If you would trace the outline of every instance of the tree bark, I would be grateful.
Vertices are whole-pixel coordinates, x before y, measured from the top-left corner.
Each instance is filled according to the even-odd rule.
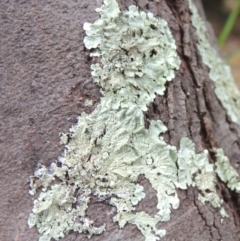
[[[94,8],[101,6],[102,0],[89,1],[85,0],[51,1],[47,0],[39,1],[3,0],[1,4],[1,27],[0,82],[1,91],[0,126],[1,130],[0,143],[0,226],[1,240],[16,241],[28,241],[37,240],[39,236],[36,228],[28,229],[27,220],[32,208],[34,198],[28,195],[28,179],[38,162],[48,165],[57,158],[64,148],[59,141],[59,133],[68,131],[82,112],[91,113],[99,102],[100,96],[99,87],[93,82],[90,71],[91,59],[83,43],[85,33],[82,26],[86,22],[93,22],[99,17]],[[180,139],[188,136],[196,145],[196,153],[201,152],[205,149],[209,150],[211,162],[215,162],[214,148],[222,148],[233,166],[240,172],[239,166],[240,158],[240,127],[232,122],[214,92],[215,87],[208,74],[209,70],[203,63],[197,48],[197,38],[195,29],[191,24],[188,0],[127,0],[118,0],[121,10],[125,10],[131,5],[137,5],[143,12],[151,11],[155,16],[165,19],[168,23],[177,45],[177,52],[181,59],[182,63],[173,80],[167,84],[166,93],[162,96],[157,96],[145,114],[146,124],[153,120],[162,120],[169,130],[163,135],[166,142],[179,148]],[[219,213],[209,205],[204,205],[197,200],[198,190],[190,187],[186,190],[178,190],[180,201],[180,207],[172,212],[170,221],[158,225],[168,233],[161,240],[181,241],[206,240],[240,241],[240,196],[229,190],[219,179],[217,185],[219,195],[224,199],[224,207],[230,216],[221,224]],[[112,220],[114,208],[93,198],[87,214],[98,224],[105,222],[107,230],[101,235],[91,237],[93,241],[104,240],[146,240],[135,226],[128,224],[121,230]],[[147,195],[137,208],[151,214],[156,212],[156,201],[155,193],[145,178],[140,176],[139,181],[147,191]],[[86,234],[71,233],[62,240],[88,240]],[[200,0],[194,0],[201,15],[205,19]],[[213,48],[216,47],[213,31],[208,24],[209,33],[212,39]],[[83,104],[86,99],[93,99],[93,106],[87,107]]]

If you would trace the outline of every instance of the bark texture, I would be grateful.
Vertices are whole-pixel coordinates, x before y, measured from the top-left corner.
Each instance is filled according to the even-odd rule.
[[[39,236],[36,228],[28,229],[27,220],[32,208],[34,198],[28,196],[28,177],[33,173],[35,165],[39,162],[48,165],[58,157],[63,150],[63,146],[59,144],[59,133],[68,131],[72,124],[76,123],[76,117],[84,111],[90,113],[99,102],[100,95],[98,86],[92,82],[90,71],[91,59],[83,44],[84,32],[82,27],[84,22],[94,22],[98,17],[94,8],[101,6],[102,1],[72,0],[50,1],[1,0],[0,31],[1,39],[0,70],[0,131],[0,241],[30,241],[37,240]],[[164,96],[158,96],[151,105],[145,115],[146,124],[152,119],[161,119],[168,128],[168,132],[164,135],[165,141],[178,147],[182,137],[188,137],[195,142],[197,152],[208,149],[211,156],[211,162],[215,162],[214,148],[222,148],[234,167],[240,172],[239,164],[240,160],[240,129],[238,125],[232,123],[214,92],[214,85],[208,76],[208,69],[203,63],[197,49],[197,39],[194,28],[191,26],[187,0],[118,0],[120,6],[123,11],[130,5],[137,5],[142,10],[151,12],[167,21],[178,46],[177,50],[182,62],[174,80],[168,83]],[[240,240],[240,195],[230,192],[222,182],[218,181],[218,188],[219,194],[224,200],[224,206],[230,217],[221,224],[219,212],[207,205],[201,204],[197,199],[197,189],[189,188],[185,191],[179,189],[180,208],[172,211],[170,222],[158,224],[161,228],[166,229],[167,235],[160,240],[169,241],[206,241],[210,240],[235,241]],[[97,223],[107,222],[107,231],[99,236],[93,236],[91,240],[97,241],[124,240],[128,241],[135,240],[144,241],[144,238],[135,226],[129,224],[122,231],[112,220],[115,210],[110,206],[93,198],[87,214]],[[157,200],[154,192],[144,177],[140,177],[139,181],[145,188],[148,196],[138,205],[138,210],[144,210],[150,214],[154,214]],[[63,240],[69,241],[88,240],[85,234],[70,233]],[[87,99],[93,100],[94,105],[90,107],[85,107],[83,102]],[[199,0],[195,0],[201,14],[204,19],[204,14]],[[215,44],[214,34],[209,26],[214,48]]]

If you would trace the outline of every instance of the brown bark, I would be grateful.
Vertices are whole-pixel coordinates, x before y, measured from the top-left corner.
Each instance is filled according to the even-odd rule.
[[[59,133],[68,131],[71,125],[76,122],[76,117],[84,111],[90,113],[99,102],[100,95],[98,86],[92,82],[90,71],[91,59],[83,44],[84,32],[82,26],[84,22],[92,22],[99,17],[94,10],[102,4],[101,0],[90,1],[85,0],[50,1],[1,0],[1,6],[0,31],[1,35],[0,74],[0,91],[1,95],[0,122],[1,133],[0,142],[0,240],[6,241],[30,241],[37,240],[39,236],[36,228],[28,229],[27,220],[32,208],[33,198],[28,195],[28,177],[33,173],[35,165],[40,161],[47,165],[56,159],[63,150],[63,146],[59,144]],[[178,147],[181,138],[187,136],[195,142],[197,153],[205,149],[209,150],[212,162],[214,162],[213,148],[222,148],[230,160],[232,165],[237,168],[240,160],[240,129],[238,125],[232,123],[214,92],[214,85],[208,76],[208,68],[203,64],[196,46],[197,40],[194,28],[191,26],[187,0],[118,0],[119,4],[123,10],[132,4],[138,5],[141,10],[151,12],[167,21],[178,46],[178,53],[182,60],[181,68],[176,72],[176,78],[168,84],[166,93],[162,97],[158,96],[151,105],[146,113],[146,122],[152,119],[161,119],[168,128],[168,132],[164,135],[165,141]],[[203,241],[212,240],[235,241],[240,240],[240,196],[229,191],[224,184],[218,181],[218,193],[224,200],[224,206],[229,216],[221,225],[219,212],[208,205],[203,205],[197,199],[197,190],[193,188],[178,191],[181,202],[179,209],[172,211],[170,222],[158,224],[167,231],[167,235],[160,240],[191,241],[196,240]],[[145,240],[135,226],[129,225],[120,230],[112,220],[114,209],[110,206],[92,199],[88,214],[92,218],[98,223],[107,222],[107,231],[99,236],[93,236],[91,240],[97,241],[102,240]],[[154,192],[142,176],[139,180],[147,191],[147,196],[140,204],[138,208],[151,214],[155,212],[156,197]],[[71,233],[62,240],[87,240],[87,235]],[[94,101],[93,107],[84,107],[84,100],[88,98]],[[204,19],[204,14],[199,0],[195,1]],[[209,27],[212,38],[215,46],[214,35]]]

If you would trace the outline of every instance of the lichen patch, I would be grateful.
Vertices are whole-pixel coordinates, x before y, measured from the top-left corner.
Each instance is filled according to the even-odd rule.
[[[61,140],[65,145],[65,151],[56,164],[52,163],[49,168],[39,165],[34,174],[30,179],[31,190],[29,194],[35,194],[38,188],[42,186],[42,191],[36,201],[28,221],[30,227],[36,226],[41,234],[40,241],[50,241],[52,237],[57,240],[72,230],[81,233],[87,233],[89,238],[94,234],[101,234],[105,229],[105,224],[97,226],[86,215],[91,195],[115,207],[117,212],[113,219],[122,228],[128,223],[134,224],[141,232],[147,241],[156,241],[165,235],[167,231],[156,228],[157,222],[165,222],[170,220],[171,210],[179,208],[179,199],[177,193],[177,188],[185,189],[189,186],[196,186],[199,191],[199,198],[203,203],[210,202],[213,207],[221,208],[222,200],[218,197],[215,186],[216,182],[214,167],[209,161],[207,151],[196,155],[194,143],[186,137],[181,140],[179,152],[175,147],[166,143],[161,136],[167,129],[160,119],[150,121],[149,128],[145,128],[144,117],[144,112],[157,95],[163,95],[166,82],[172,80],[175,76],[174,71],[179,70],[180,60],[176,51],[176,44],[168,26],[164,20],[154,17],[152,13],[141,12],[136,6],[130,6],[128,10],[121,12],[115,0],[105,0],[103,6],[97,10],[102,17],[92,24],[88,23],[83,25],[87,35],[84,40],[85,46],[91,51],[91,55],[99,59],[98,63],[91,66],[93,79],[101,88],[102,97],[99,104],[91,114],[82,113],[78,120],[77,125],[73,126],[68,134],[61,133]],[[146,196],[143,186],[137,183],[140,175],[144,176],[156,193],[157,199],[157,211],[156,215],[150,215],[143,211],[136,211],[136,207]],[[235,189],[235,179],[231,179],[234,174],[223,176],[228,164],[221,154],[217,173]],[[220,209],[220,213],[226,216],[224,209]],[[86,106],[91,104],[87,101]]]
[[[209,76],[211,80],[215,82],[215,91],[216,95],[221,102],[223,106],[226,110],[232,121],[240,125],[240,93],[231,73],[230,66],[227,65],[224,60],[220,58],[217,52],[211,44],[208,37],[208,33],[207,28],[196,7],[191,0],[189,0],[189,7],[192,14],[191,17],[191,21],[196,30],[198,41],[197,48],[201,55],[204,64],[209,67]]]
[[[160,221],[169,221],[171,209],[179,206],[175,185],[178,181],[176,164],[177,156],[176,148],[165,143],[159,135],[167,130],[161,121],[151,121],[149,129],[145,128],[143,111],[147,110],[147,106],[151,103],[157,94],[162,95],[165,89],[165,83],[173,79],[175,70],[179,68],[180,60],[177,55],[175,42],[165,21],[154,17],[152,13],[140,12],[136,6],[130,6],[128,11],[120,12],[116,1],[111,0],[105,0],[103,6],[97,10],[102,17],[93,24],[85,23],[84,28],[87,35],[84,40],[85,46],[91,50],[91,55],[100,59],[100,64],[91,65],[93,79],[100,85],[102,94],[101,102],[90,115],[83,113],[79,118],[78,124],[70,129],[71,138],[68,144],[68,135],[62,134],[61,139],[67,146],[61,161],[61,168],[54,164],[48,169],[42,165],[35,176],[31,178],[32,188],[37,188],[35,180],[41,183],[45,188],[34,204],[33,211],[29,219],[30,227],[36,225],[42,236],[41,240],[58,239],[71,230],[81,232],[88,232],[89,236],[102,232],[106,226],[94,227],[93,223],[85,217],[90,195],[94,195],[103,200],[108,199],[110,204],[117,208],[117,213],[114,218],[121,228],[128,222],[136,225],[148,241],[157,240],[165,234],[165,230],[158,230],[155,225]],[[139,176],[143,174],[157,194],[158,202],[157,207],[158,213],[153,217],[144,212],[133,213],[137,204],[145,198],[144,187],[136,183]],[[49,182],[57,176],[63,183],[53,185],[47,189]],[[41,173],[40,178],[37,173]]]

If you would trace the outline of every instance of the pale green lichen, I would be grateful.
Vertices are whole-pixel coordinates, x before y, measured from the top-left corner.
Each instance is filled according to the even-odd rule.
[[[210,71],[209,74],[210,79],[214,81],[215,85],[215,92],[218,98],[227,111],[233,122],[240,124],[240,93],[236,85],[231,73],[230,67],[219,57],[217,52],[212,46],[209,40],[207,28],[204,21],[200,16],[198,12],[197,7],[193,4],[192,0],[189,0],[189,7],[192,14],[191,21],[196,30],[198,41],[197,46],[202,58],[204,64],[208,66]],[[240,192],[240,182],[238,182],[238,173],[230,164],[227,156],[225,156],[222,149],[217,149],[216,153],[216,157],[217,161],[215,164],[216,168],[215,172],[223,182],[227,184],[228,188],[236,192]],[[212,204],[214,207],[218,207],[222,202],[222,200],[219,204],[219,199],[215,194],[212,198],[208,195],[212,193],[208,192],[204,198],[199,198],[203,201],[205,201],[205,198],[215,200]],[[228,216],[224,209],[220,208],[220,213],[223,218]],[[203,181],[200,182],[203,184]]]
[[[230,67],[225,63],[225,61],[220,58],[217,52],[212,45],[209,40],[207,28],[204,21],[200,16],[196,7],[191,0],[189,0],[189,8],[192,13],[191,20],[194,27],[195,27],[198,39],[198,43],[197,46],[202,58],[204,64],[208,66],[210,71],[209,74],[210,79],[214,81],[215,85],[215,92],[218,98],[221,102],[224,107],[227,111],[228,114],[231,118],[233,122],[240,124],[240,92],[232,76]]]
[[[43,234],[38,241],[47,241],[53,238],[57,240],[62,237],[71,230],[77,231],[81,231],[83,230],[89,234],[89,238],[93,234],[98,234],[102,233],[105,229],[105,224],[100,227],[93,227],[92,225],[93,221],[90,220],[85,217],[85,212],[87,208],[87,204],[89,200],[89,193],[83,193],[81,196],[81,205],[79,205],[77,209],[73,208],[73,204],[77,203],[78,200],[74,197],[74,193],[75,189],[65,183],[60,184],[52,185],[50,190],[41,193],[38,199],[34,201],[34,207],[28,221],[29,226],[31,227],[35,225],[37,226],[39,232]],[[35,222],[37,217],[37,223]]]
[[[93,105],[93,101],[88,99],[84,102],[84,105],[88,107]]]
[[[225,217],[226,219],[228,216],[228,215],[223,207],[219,209],[221,210],[219,211],[222,218],[221,217],[220,221],[222,224]]]
[[[42,234],[42,240],[58,239],[71,230],[80,232],[97,233],[104,230],[104,225],[96,229],[92,223],[88,226],[85,225],[85,215],[90,195],[94,195],[103,200],[108,199],[110,204],[117,208],[117,213],[114,218],[121,228],[128,222],[136,225],[148,241],[157,240],[165,234],[165,230],[158,230],[155,225],[160,221],[166,221],[170,219],[170,210],[179,206],[175,185],[178,181],[176,164],[177,156],[176,148],[165,143],[159,135],[167,130],[160,120],[151,122],[149,128],[145,128],[143,111],[147,110],[147,106],[152,102],[156,95],[164,93],[166,81],[170,81],[174,76],[174,70],[179,68],[180,60],[177,55],[175,42],[165,21],[154,17],[151,13],[140,12],[136,6],[130,6],[128,11],[120,12],[115,0],[105,0],[103,6],[97,10],[102,17],[93,24],[84,24],[87,36],[84,40],[85,45],[88,49],[92,49],[91,55],[100,58],[101,63],[91,65],[93,78],[101,87],[102,97],[100,103],[90,115],[82,113],[77,125],[71,128],[71,139],[61,160],[61,168],[54,164],[48,169],[42,166],[35,172],[35,177],[31,177],[33,189],[39,187],[33,182],[34,178],[44,186],[48,186],[50,181],[56,177],[61,180],[63,184],[55,184],[48,190],[44,189],[37,201],[35,201],[33,211],[29,219],[29,226],[36,225]],[[134,213],[135,206],[145,197],[144,188],[136,183],[140,174],[145,176],[157,193],[158,201],[158,213],[153,217],[143,212]],[[62,143],[68,143],[68,135],[61,134]]]
[[[216,155],[217,161],[215,164],[217,168],[216,167],[216,172],[221,180],[225,183],[227,184],[228,188],[229,188],[233,191],[240,192],[240,182],[238,181],[239,177],[239,176],[236,170],[230,165],[228,157],[224,155],[224,153],[222,149],[217,149],[217,151]]]
[[[65,145],[69,142],[68,141],[69,138],[67,134],[61,132],[59,135],[60,137],[61,143]]]
[[[216,179],[213,164],[209,164],[208,152],[206,149],[203,153],[197,154],[195,152],[195,145],[191,140],[187,138],[182,138],[180,145],[180,149],[178,155],[178,166],[179,186],[181,189],[185,189],[189,186],[196,186],[200,192],[198,198],[202,203],[209,202],[212,206],[216,208],[220,208],[223,201],[219,197],[216,190]]]
[[[42,235],[39,241],[48,241],[52,238],[58,240],[71,230],[81,233],[88,233],[89,237],[94,234],[101,234],[105,229],[105,224],[95,228],[93,221],[86,217],[86,213],[91,194],[117,208],[113,219],[122,228],[128,223],[135,224],[144,236],[146,241],[157,241],[167,232],[156,227],[159,221],[169,221],[171,210],[179,207],[179,201],[176,190],[177,186],[185,190],[189,186],[196,186],[200,192],[199,199],[203,202],[209,202],[215,207],[220,208],[222,201],[217,195],[215,187],[216,180],[213,165],[209,163],[207,151],[196,155],[194,143],[186,137],[181,140],[179,153],[175,147],[167,144],[160,135],[168,130],[160,120],[150,122],[149,128],[145,127],[143,111],[147,110],[147,106],[151,103],[157,94],[162,95],[165,89],[165,83],[174,78],[174,70],[179,68],[180,60],[176,52],[176,45],[167,24],[164,20],[155,18],[152,13],[140,12],[136,6],[130,6],[128,11],[121,12],[115,0],[105,0],[103,6],[97,10],[102,17],[93,24],[84,24],[87,36],[84,41],[86,47],[91,50],[91,55],[98,59],[98,63],[91,66],[93,79],[100,85],[102,96],[99,104],[91,114],[82,114],[79,118],[78,124],[72,127],[68,135],[61,133],[61,140],[66,146],[65,152],[59,157],[58,164],[52,163],[49,168],[39,165],[34,174],[30,179],[32,189],[29,193],[34,194],[38,188],[42,186],[42,191],[38,199],[34,203],[34,207],[28,221],[30,227],[36,226]],[[142,211],[136,212],[136,205],[145,198],[144,187],[137,183],[139,175],[144,175],[152,187],[156,191],[158,212],[152,216]],[[61,184],[49,184],[54,180]]]

